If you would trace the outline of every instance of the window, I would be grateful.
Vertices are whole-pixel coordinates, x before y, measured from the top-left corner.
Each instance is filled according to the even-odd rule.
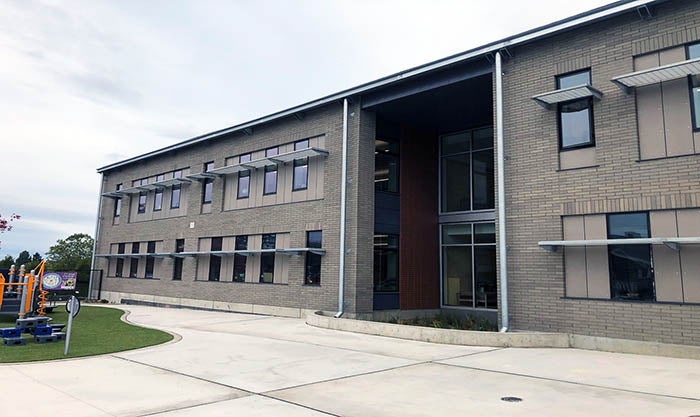
[[[221,256],[212,254],[210,256],[209,270],[208,281],[220,281],[221,260]],[[215,237],[211,239],[211,251],[222,251],[222,237]]]
[[[137,277],[138,267],[138,258],[136,257],[132,257],[130,261],[130,268],[129,277],[131,278],[135,278]],[[134,254],[138,254],[139,252],[140,246],[139,242],[135,242],[133,243],[132,244],[132,248],[131,253]]]
[[[181,189],[181,185],[176,185],[172,187],[170,208],[175,209],[180,207]]]
[[[278,167],[275,165],[270,166],[266,166],[264,174],[264,181],[263,194],[266,195],[276,194],[277,190],[277,171]],[[270,148],[265,151],[265,156],[270,157],[278,155],[278,148],[276,147],[274,148]]]
[[[445,213],[478,210],[495,209],[494,194],[493,128],[489,127],[447,135],[440,137],[441,171],[440,177],[441,193],[441,212]]]
[[[442,225],[441,235],[442,259],[443,305],[497,309],[496,264],[495,223],[461,223]]]
[[[305,279],[304,283],[307,285],[320,285],[321,271],[321,260],[322,256],[318,254],[308,252],[306,253],[305,272]],[[307,240],[306,244],[307,248],[322,248],[322,231],[309,231],[307,234]]]
[[[173,178],[182,178],[182,170],[176,170],[172,172]]]
[[[293,191],[304,190],[308,188],[308,157],[302,159],[294,160],[293,167]]]
[[[560,150],[580,148],[594,145],[593,124],[593,102],[591,97],[570,101],[558,104],[558,117],[560,144]],[[557,88],[561,89],[591,84],[590,75],[590,70],[586,70],[557,77]]]
[[[246,271],[247,257],[243,255],[239,254],[234,254],[233,279],[234,282],[245,282]],[[247,250],[248,242],[248,236],[236,236],[235,241],[235,250]]]
[[[301,140],[294,143],[294,150],[301,150],[309,148],[309,140],[307,139],[303,139],[305,140]]]
[[[250,162],[251,160],[251,155],[249,152],[248,154],[244,154],[239,156],[239,163],[242,164],[246,162]]]
[[[155,191],[154,198],[154,205],[153,210],[156,211],[161,211],[162,209],[163,195],[163,189],[158,189]]]
[[[212,202],[213,186],[214,178],[205,178],[203,184],[202,200],[202,204],[207,204]],[[206,172],[211,171],[214,167],[214,162],[212,161],[204,164],[204,168],[203,171]]]
[[[625,300],[655,300],[654,278],[651,245],[643,244],[639,245],[608,245],[608,256],[610,276],[611,298]],[[607,215],[607,221],[608,239],[650,238],[648,213],[644,212],[634,213],[611,214]]]
[[[276,194],[277,190],[277,165],[271,166],[266,166],[264,176],[264,195]]]
[[[399,247],[398,243],[399,237],[396,235],[379,234],[374,236],[374,269],[373,273],[374,281],[374,292],[399,292]]]
[[[273,283],[274,279],[275,252],[262,252],[260,262],[261,264],[260,277],[259,283]],[[276,241],[276,234],[264,234],[262,237],[261,249],[275,249]]]
[[[377,139],[375,142],[375,191],[399,193],[399,142]]]
[[[140,214],[145,213],[146,209],[147,199],[147,192],[141,192],[139,193],[138,206],[138,213]]]
[[[240,171],[238,175],[237,198],[240,199],[244,199],[249,197],[250,189],[250,170]]]
[[[122,258],[118,258],[116,262],[116,266],[115,275],[117,277],[122,277],[123,275],[124,259]],[[125,243],[119,243],[117,253],[120,254],[124,254],[125,252]]]
[[[122,202],[121,198],[116,198],[118,199],[115,199],[114,213],[114,217],[119,217],[121,212],[121,206]],[[116,185],[116,191],[118,191],[122,190],[123,186],[123,184],[121,183]]]
[[[165,180],[165,174],[160,174],[156,176],[156,182],[160,182]]]
[[[182,280],[183,262],[183,258],[177,256],[174,260],[173,275],[172,280]],[[177,239],[175,246],[175,252],[180,253],[184,252],[185,240],[183,239]]]
[[[151,256],[146,256],[145,278],[154,278],[154,269],[155,257]],[[155,249],[156,241],[149,241],[147,244],[147,254],[151,254],[155,253]]]
[[[697,74],[689,76],[690,88],[691,110],[693,121],[693,129],[696,131],[700,130],[700,74]],[[687,59],[700,58],[700,43],[688,46],[687,53]]]

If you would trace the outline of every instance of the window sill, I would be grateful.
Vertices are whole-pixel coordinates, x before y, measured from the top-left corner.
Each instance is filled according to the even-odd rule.
[[[598,164],[594,165],[593,165],[578,167],[572,168],[558,169],[554,171],[556,172],[564,172],[582,170],[584,169],[597,168],[601,166]]]
[[[124,279],[137,280],[150,280],[148,281],[155,280],[160,280],[160,278],[152,277],[154,278],[136,277],[124,277],[110,276],[106,276],[106,278]]]

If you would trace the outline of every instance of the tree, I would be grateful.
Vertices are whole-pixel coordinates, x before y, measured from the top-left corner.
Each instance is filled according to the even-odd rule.
[[[31,261],[31,256],[29,252],[25,250],[21,252],[20,253],[16,260],[16,265],[18,268],[22,265],[28,265]]]
[[[65,239],[59,239],[55,245],[51,246],[47,254],[47,269],[53,270],[74,271],[89,271],[91,264],[93,245],[93,238],[87,234],[80,233],[69,236]]]
[[[0,268],[9,268],[16,263],[14,259],[11,255],[7,255],[4,259],[0,260]]]

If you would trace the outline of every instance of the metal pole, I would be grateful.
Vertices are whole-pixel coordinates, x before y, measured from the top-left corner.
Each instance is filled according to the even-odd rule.
[[[508,318],[508,286],[507,263],[506,226],[505,191],[504,163],[505,159],[504,154],[503,121],[503,103],[502,74],[501,56],[500,52],[496,52],[495,57],[496,87],[496,125],[497,147],[497,164],[498,168],[497,173],[498,209],[498,238],[500,277],[500,288],[501,300],[500,304],[501,314],[501,332],[507,332],[509,327]]]
[[[93,242],[93,247],[91,263],[91,269],[90,273],[88,293],[86,298],[91,299],[92,297],[93,282],[93,278],[95,267],[96,254],[97,242],[100,229],[101,217],[102,203],[103,199],[102,195],[104,187],[104,173],[102,173],[100,179],[101,180],[100,187],[100,191],[98,197],[98,207],[96,219],[96,223],[95,234]]]
[[[348,101],[346,97],[343,101],[343,127],[342,138],[343,142],[342,147],[341,187],[341,201],[340,224],[339,274],[338,311],[334,317],[338,318],[344,314],[344,298],[345,264],[345,246],[346,224],[346,209],[347,201],[346,196],[347,174],[347,155],[348,133]]]

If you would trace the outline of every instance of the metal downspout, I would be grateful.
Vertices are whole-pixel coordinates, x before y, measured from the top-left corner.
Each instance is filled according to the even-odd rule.
[[[500,290],[501,298],[500,302],[501,316],[501,332],[507,332],[509,327],[508,318],[508,286],[507,263],[506,226],[505,193],[504,162],[505,162],[504,151],[503,124],[503,103],[502,74],[501,56],[500,52],[496,52],[495,57],[496,87],[496,125],[497,147],[497,162],[498,166],[497,175],[498,209],[498,231],[499,264],[500,270]]]
[[[343,142],[342,147],[341,189],[340,233],[339,266],[338,311],[335,315],[336,319],[340,317],[344,314],[344,292],[345,270],[345,247],[346,225],[346,211],[347,201],[346,196],[347,174],[347,155],[348,133],[348,101],[346,97],[343,100],[343,127],[342,138]]]
[[[94,236],[90,276],[89,285],[87,297],[85,297],[89,299],[92,295],[93,281],[95,266],[97,242],[100,229],[101,217],[102,203],[103,199],[102,195],[104,186],[104,173],[101,173],[100,184],[100,188],[96,221],[95,236]]]

